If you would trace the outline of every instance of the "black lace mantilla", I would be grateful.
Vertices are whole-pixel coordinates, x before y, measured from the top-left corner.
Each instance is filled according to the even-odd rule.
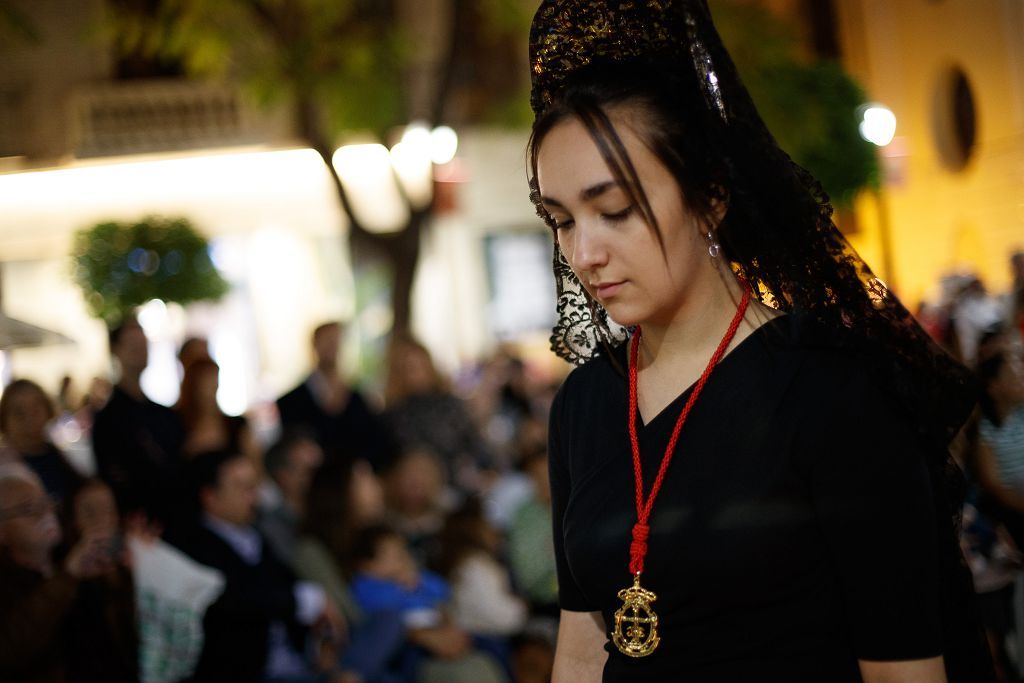
[[[731,206],[717,233],[736,273],[754,285],[756,296],[764,303],[783,311],[798,313],[835,332],[835,343],[867,357],[886,385],[892,388],[917,417],[921,431],[948,442],[960,427],[974,402],[973,384],[964,368],[936,346],[896,297],[879,280],[834,225],[832,204],[818,182],[781,150],[760,117],[713,24],[705,0],[545,0],[536,13],[530,35],[530,59],[533,83],[531,103],[538,117],[558,98],[566,82],[577,72],[600,60],[660,60],[681,74],[679,82],[700,88],[708,116],[704,119],[708,135],[726,161]],[[555,245],[553,260],[559,318],[551,339],[553,352],[573,364],[582,364],[628,336],[628,331],[614,323],[598,303],[591,300]],[[540,216],[547,216],[533,192]]]

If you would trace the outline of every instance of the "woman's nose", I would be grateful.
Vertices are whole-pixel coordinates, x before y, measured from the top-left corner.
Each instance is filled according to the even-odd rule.
[[[580,221],[572,231],[572,242],[570,258],[572,266],[578,270],[591,270],[606,265],[608,258],[608,248],[599,228]]]

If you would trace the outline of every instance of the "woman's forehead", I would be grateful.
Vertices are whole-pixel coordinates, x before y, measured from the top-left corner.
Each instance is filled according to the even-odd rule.
[[[598,194],[596,188],[607,189],[607,185],[617,186],[616,178],[605,160],[597,143],[588,129],[576,117],[559,122],[541,142],[537,159],[537,180],[542,197],[562,201],[581,199],[591,199]],[[619,136],[632,158],[633,141],[628,134],[619,131]]]

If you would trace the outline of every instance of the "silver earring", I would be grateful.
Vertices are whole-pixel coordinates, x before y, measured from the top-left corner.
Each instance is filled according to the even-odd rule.
[[[717,259],[719,255],[721,247],[716,238],[713,231],[709,230],[705,236],[708,242],[708,250],[709,256],[713,259]]]

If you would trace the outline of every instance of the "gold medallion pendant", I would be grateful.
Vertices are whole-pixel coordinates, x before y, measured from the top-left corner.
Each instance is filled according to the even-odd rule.
[[[617,610],[614,616],[615,622],[612,639],[619,651],[630,657],[642,657],[650,655],[657,647],[660,641],[657,631],[658,618],[649,604],[658,599],[654,593],[641,587],[638,573],[631,587],[620,590],[617,595],[623,602],[622,607]]]

